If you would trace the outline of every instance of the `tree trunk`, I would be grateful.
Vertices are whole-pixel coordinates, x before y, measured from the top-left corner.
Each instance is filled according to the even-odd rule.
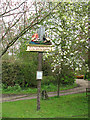
[[[57,85],[58,83],[57,93],[58,98],[59,97],[60,85],[60,77],[59,76],[61,75],[58,75],[57,80],[58,78],[57,83],[58,81]]]
[[[41,79],[37,80],[37,110],[40,110],[40,96],[41,92],[40,94],[41,86],[41,80],[39,80]],[[44,54],[39,52],[38,55],[38,71],[41,71],[42,69],[42,55]]]

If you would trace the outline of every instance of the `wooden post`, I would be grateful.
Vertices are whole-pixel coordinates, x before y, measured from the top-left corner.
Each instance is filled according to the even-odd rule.
[[[41,80],[39,78],[37,81],[37,110],[40,110],[40,98],[41,92],[40,94],[41,86]],[[42,71],[42,59],[43,53],[42,52],[38,52],[38,71]]]

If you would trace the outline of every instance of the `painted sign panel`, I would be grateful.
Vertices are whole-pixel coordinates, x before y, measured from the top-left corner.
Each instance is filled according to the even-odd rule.
[[[41,26],[38,31],[38,34],[41,42],[43,39],[44,34],[45,36],[45,27],[43,26]]]
[[[31,44],[27,45],[27,50],[25,51],[30,51],[43,52],[50,52],[54,51],[54,46],[50,45],[52,46],[48,45],[29,45]]]

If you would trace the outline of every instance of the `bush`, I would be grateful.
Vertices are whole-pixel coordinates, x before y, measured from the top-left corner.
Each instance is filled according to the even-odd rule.
[[[90,75],[89,72],[86,72],[84,75],[84,79],[88,79],[89,80],[90,79]]]
[[[68,76],[64,75],[63,76],[61,79],[61,83],[64,84],[73,84],[75,80],[76,79],[72,76],[70,76],[66,75]]]
[[[20,91],[21,89],[21,88],[18,84],[14,84],[16,85],[12,87],[13,86],[8,86],[7,89],[3,89],[3,90],[10,91]]]
[[[52,76],[44,76],[42,80],[42,85],[48,85],[52,83],[55,84],[56,82],[55,78]]]
[[[70,84],[68,85],[72,84],[71,85],[74,83],[75,79],[74,71],[70,68],[68,67],[70,66],[65,66],[64,64],[61,70],[61,75],[60,73],[57,77],[56,75],[58,71],[56,71],[56,73],[54,75],[56,79],[57,82],[58,78],[60,79],[60,83],[63,84]]]
[[[36,86],[37,82],[36,84],[36,70],[37,66],[30,63],[21,63],[16,61],[14,62],[4,61],[2,64],[2,83],[4,84],[3,87],[3,88],[7,88],[9,86],[15,86],[15,84],[17,84],[22,87],[25,87]],[[33,66],[35,67],[32,67]]]

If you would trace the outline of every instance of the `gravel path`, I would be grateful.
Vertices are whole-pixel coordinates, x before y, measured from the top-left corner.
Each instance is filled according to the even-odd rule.
[[[89,87],[90,81],[89,81],[82,79],[76,79],[76,83],[80,86],[79,87],[67,90],[60,91],[60,96],[65,95],[73,94],[85,92],[87,87]],[[36,99],[37,97],[37,95],[35,94],[30,94],[26,95],[2,95],[2,102],[11,101],[25,100],[28,99]],[[48,96],[50,97],[57,96],[57,92],[48,92]]]

